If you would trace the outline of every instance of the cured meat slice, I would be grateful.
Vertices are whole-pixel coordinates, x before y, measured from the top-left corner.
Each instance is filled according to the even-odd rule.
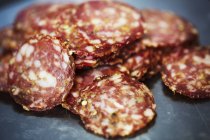
[[[145,28],[147,32],[142,40],[142,44],[146,47],[153,47],[157,48],[162,47],[177,47],[177,46],[193,44],[198,42],[198,32],[196,28],[190,23],[186,20],[178,16],[171,12],[166,11],[162,11],[149,9],[145,9],[140,11],[143,16],[145,20]]]
[[[70,40],[69,44],[71,49],[71,52],[75,54],[76,58],[75,63],[78,68],[81,68],[86,66],[91,67],[96,67],[100,60],[107,59],[107,55],[108,56],[118,51],[125,46],[138,39],[142,36],[144,30],[142,25],[143,21],[140,13],[134,8],[122,3],[109,1],[90,1],[82,4],[78,6],[74,15],[72,18],[72,21],[75,26],[70,36]]]
[[[75,5],[69,4],[43,4],[39,5],[33,5],[26,8],[21,11],[20,11],[15,20],[15,22],[14,26],[16,30],[25,34],[33,35],[39,33],[41,34],[53,36],[60,37],[60,39],[67,39],[64,37],[68,36],[71,31],[72,26],[71,21],[70,19],[75,9]]]
[[[83,89],[90,85],[92,85],[95,80],[98,80],[104,77],[110,76],[120,72],[129,74],[128,73],[130,72],[125,68],[127,67],[119,66],[102,66],[97,68],[88,70],[78,71],[77,72],[75,76],[74,83],[74,85],[70,92],[66,97],[65,100],[62,105],[65,108],[76,114],[78,114],[78,112],[79,111],[75,110],[74,105],[77,100],[77,99],[79,96],[79,92]]]
[[[42,111],[50,109],[59,104],[63,101],[62,100],[70,90],[73,84],[74,72],[74,62],[71,57],[72,56],[68,57],[67,50],[63,49],[61,44],[59,40],[55,38],[49,36],[45,36],[37,35],[36,37],[32,38],[22,45],[18,51],[10,61],[9,76],[9,83],[12,87],[11,88],[11,95],[17,103],[21,104],[25,110]]]
[[[5,92],[9,91],[8,78],[9,63],[11,58],[12,58],[12,55],[10,54],[5,54],[7,55],[0,56],[0,91],[7,91]]]
[[[164,82],[173,92],[181,94],[187,96],[191,98],[209,98],[210,96],[210,49],[208,48],[186,48],[184,49],[179,49],[173,53],[169,56],[163,59],[162,79]]]
[[[129,135],[135,132],[144,127],[154,118],[155,114],[155,105],[152,93],[149,90],[144,84],[131,79],[130,77],[123,74],[118,73],[108,77],[104,78],[94,82],[93,84],[87,87],[80,92],[79,96],[75,105],[84,124],[86,129],[90,130],[97,134],[107,137],[124,136]]]

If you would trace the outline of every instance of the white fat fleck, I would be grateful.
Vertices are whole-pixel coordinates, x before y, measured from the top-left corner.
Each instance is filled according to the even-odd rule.
[[[109,39],[106,41],[110,44],[113,44],[114,42],[114,40],[113,39]]]
[[[29,42],[32,44],[37,43],[39,41],[36,39],[31,39]]]
[[[122,127],[125,131],[126,132],[128,133],[132,131],[133,127],[134,126],[130,125],[126,124],[128,125],[123,125]]]
[[[109,126],[110,123],[108,119],[106,118],[107,119],[103,119],[101,123],[102,126]]]
[[[141,15],[138,13],[133,12],[133,14],[132,15],[135,20],[136,20],[140,19]]]
[[[154,112],[150,109],[146,109],[144,112],[144,116],[148,117],[152,117],[154,114]]]
[[[103,75],[103,73],[97,70],[94,70],[93,73],[90,74],[95,78],[99,77]]]
[[[58,55],[55,54],[53,55],[55,59],[59,59]]]
[[[53,47],[56,51],[61,52],[61,47],[59,46],[53,46]]]
[[[75,92],[70,93],[74,96],[72,97],[76,97],[75,98],[79,97],[79,92],[77,91]]]
[[[56,39],[52,41],[54,42],[52,43],[59,44],[60,44],[60,41]]]
[[[49,34],[48,33],[48,31],[44,29],[43,28],[40,32],[45,35]]]
[[[201,57],[195,55],[194,57],[193,55],[193,60],[199,64],[202,63],[207,64],[205,65],[210,65],[210,55],[205,55],[205,58],[201,58]]]
[[[94,51],[94,47],[92,46],[87,46],[85,47],[88,52],[93,52]]]
[[[112,15],[116,14],[116,10],[112,8],[106,8],[105,11],[109,13],[108,14]]]
[[[139,57],[135,57],[135,61],[138,62],[142,61],[142,57],[138,56]]]
[[[116,74],[114,75],[109,79],[113,81],[114,81],[118,79],[121,79],[121,75],[120,74]]]
[[[32,54],[34,50],[34,46],[33,46],[29,44],[24,44],[21,48],[19,53],[21,53],[21,54],[26,56],[27,57],[28,57]]]
[[[91,20],[91,22],[92,24],[97,25],[101,24],[102,20],[97,18],[95,18]]]
[[[56,61],[54,61],[54,65],[57,67],[60,67],[60,63]]]
[[[181,70],[182,70],[186,68],[186,65],[185,64],[181,64],[180,62],[179,67]]]
[[[171,77],[175,77],[176,73],[175,75],[174,71],[171,72]]]
[[[124,18],[119,18],[115,25],[115,26],[119,27],[125,25],[127,22],[128,21]]]
[[[63,53],[63,57],[65,62],[68,63],[70,62],[69,57],[67,54],[68,53]]]
[[[95,44],[100,44],[102,42],[98,39],[94,39],[96,40],[90,40],[90,43]]]
[[[23,61],[22,60],[22,55],[19,53],[17,53],[16,57],[16,61],[19,62]]]
[[[38,22],[39,27],[40,26],[42,26],[46,25],[47,21],[46,23],[46,20],[42,20]]]
[[[66,63],[62,62],[62,68],[65,69],[66,69],[68,65]]]
[[[114,94],[116,92],[113,92],[117,89],[115,87],[111,87],[109,90],[109,94]]]
[[[117,110],[109,106],[105,106],[107,107],[105,108],[108,113],[111,114],[115,112]]]
[[[111,98],[110,100],[117,108],[122,109],[124,108],[124,106],[120,104],[115,100]]]
[[[38,73],[39,80],[36,81],[37,84],[42,87],[47,88],[52,87],[56,87],[57,81],[55,77],[49,73],[45,71],[42,71]]]
[[[162,28],[168,28],[169,27],[168,23],[164,22],[165,21],[161,21],[157,24]]]
[[[142,119],[142,116],[141,115],[133,114],[131,116],[132,119],[136,119],[137,120]]]
[[[37,76],[33,71],[29,71],[29,79],[33,81],[36,81],[38,77]]]
[[[37,67],[37,68],[41,66],[41,62],[39,60],[35,60],[34,63],[35,67]]]
[[[169,64],[167,66],[167,70],[171,70],[172,66],[173,65]]]

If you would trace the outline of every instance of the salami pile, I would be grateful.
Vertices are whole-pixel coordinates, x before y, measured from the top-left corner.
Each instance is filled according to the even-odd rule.
[[[137,9],[124,3],[111,1],[88,1],[78,5],[72,4],[47,4],[33,5],[26,8],[19,12],[12,26],[9,26],[1,29],[0,38],[0,91],[7,93],[19,104],[27,111],[45,111],[53,108],[59,105],[80,117],[83,124],[86,129],[94,133],[105,137],[128,136],[145,127],[155,118],[156,114],[155,110],[156,106],[153,94],[144,83],[144,80],[151,78],[156,74],[161,73],[163,83],[167,86],[174,92],[190,98],[210,98],[210,48],[199,46],[199,38],[197,29],[188,21],[171,12],[151,9]]]

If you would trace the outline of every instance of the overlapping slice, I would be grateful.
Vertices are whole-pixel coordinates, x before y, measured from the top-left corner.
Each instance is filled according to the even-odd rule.
[[[76,54],[76,59],[75,61],[77,68],[88,67],[96,67],[103,59],[107,59],[108,56],[119,51],[128,44],[132,42],[141,37],[143,33],[142,20],[141,14],[134,8],[122,3],[109,1],[90,1],[79,5],[77,8],[72,20],[75,27],[72,33],[69,38],[70,40],[69,44],[72,52]]]
[[[146,24],[145,28],[147,32],[145,36],[142,40],[142,44],[146,47],[151,47],[158,48],[162,47],[164,48],[175,47],[183,45],[187,45],[198,42],[198,32],[196,28],[190,23],[184,19],[178,16],[171,12],[167,11],[163,11],[148,9],[144,9],[146,10],[140,10],[145,20],[145,24]]]
[[[26,8],[21,11],[20,11],[15,20],[14,26],[15,30],[21,33],[22,34],[32,35],[41,34],[59,37],[60,39],[64,39],[65,40],[67,36],[71,33],[72,23],[70,19],[71,19],[73,12],[74,14],[75,8],[76,6],[72,4],[42,4],[38,5],[33,5]]]
[[[183,49],[179,49],[164,59],[163,62],[162,79],[164,82],[173,92],[181,94],[187,96],[191,98],[209,98],[210,96],[210,49],[208,48],[187,48]]]
[[[129,135],[135,132],[144,127],[154,118],[155,114],[155,105],[152,93],[149,90],[144,84],[131,79],[130,77],[121,73],[116,73],[111,76],[105,77],[96,81],[79,92],[78,96],[72,107],[77,111],[77,113],[81,118],[86,128],[87,129],[92,131],[97,134],[107,137],[124,136]]]
[[[102,78],[105,77],[112,75],[116,73],[122,72],[125,73],[129,73],[129,72],[125,67],[121,66],[117,67],[113,66],[102,66],[97,68],[88,70],[78,71],[77,72],[75,76],[74,83],[74,85],[70,92],[65,99],[65,100],[62,105],[65,108],[76,114],[78,114],[77,110],[75,110],[74,105],[76,101],[79,96],[79,92],[83,89],[90,85],[92,85],[94,81]]]
[[[24,109],[28,110],[37,111],[42,111],[50,109],[57,105],[61,104],[62,100],[65,96],[70,90],[73,84],[74,72],[74,63],[71,57],[67,56],[67,50],[63,49],[62,45],[58,39],[48,36],[42,36],[38,35],[35,37],[30,39],[25,43],[21,47],[10,61],[9,74],[9,79],[8,81],[11,86],[11,95],[17,103],[22,105]]]

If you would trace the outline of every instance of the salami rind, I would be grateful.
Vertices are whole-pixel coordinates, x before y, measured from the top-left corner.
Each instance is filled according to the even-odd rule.
[[[12,55],[10,54],[5,54],[7,55],[0,56],[0,91],[5,91],[5,92],[9,91],[8,78],[9,64],[10,60],[12,57]]]
[[[95,67],[100,64],[100,60],[107,59],[107,55],[108,56],[119,51],[119,50],[142,36],[144,30],[142,24],[143,22],[141,14],[134,8],[122,3],[109,1],[90,1],[81,4],[78,6],[74,15],[72,18],[72,21],[75,26],[73,29],[72,33],[69,38],[70,39],[69,44],[72,53],[76,55],[75,63],[77,68],[88,67]]]
[[[22,45],[18,51],[10,61],[9,74],[9,81],[8,81],[11,86],[11,95],[17,103],[22,105],[24,109],[28,110],[37,111],[41,111],[48,110],[52,108],[61,103],[63,99],[70,90],[73,84],[74,72],[74,62],[71,57],[67,55],[67,50],[63,49],[62,45],[58,39],[48,36],[37,35],[36,37],[29,39],[26,43]]]
[[[98,80],[104,77],[110,76],[116,74],[114,73],[119,73],[121,72],[127,74],[129,74],[129,71],[125,68],[127,67],[122,66],[118,65],[120,66],[104,66],[88,70],[78,71],[76,73],[74,81],[74,84],[70,92],[66,97],[63,103],[62,104],[63,107],[75,114],[78,114],[78,111],[74,107],[75,101],[76,103],[78,96],[79,98],[79,92],[83,89],[93,84],[95,80]]]
[[[81,91],[80,92],[79,97],[75,105],[84,124],[85,128],[97,134],[102,135],[106,137],[125,136],[132,134],[140,129],[144,127],[150,122],[152,121],[155,116],[155,106],[154,99],[152,94],[147,87],[143,84],[131,79],[130,77],[123,74],[118,73],[111,76],[97,81],[93,84]]]
[[[146,33],[142,40],[142,45],[146,47],[160,48],[161,47],[165,48],[181,46],[186,45],[195,44],[193,43],[198,43],[198,32],[196,28],[189,22],[181,17],[178,16],[171,12],[167,11],[154,10],[150,9],[146,9],[144,10],[140,10],[140,12],[143,16],[145,20],[145,27]]]
[[[179,49],[167,57],[163,58],[163,62],[162,79],[165,85],[169,87],[173,92],[178,93],[191,98],[210,98],[210,49],[208,48],[187,48],[183,49]]]

